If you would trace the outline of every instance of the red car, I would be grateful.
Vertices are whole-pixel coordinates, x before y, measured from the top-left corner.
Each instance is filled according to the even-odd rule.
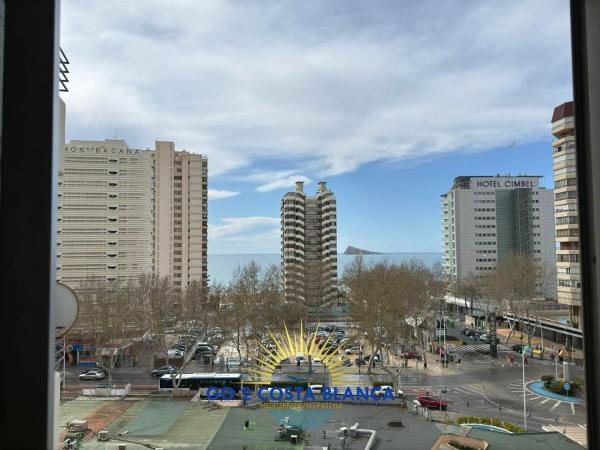
[[[447,401],[442,400],[432,397],[427,394],[420,394],[417,398],[421,406],[425,407],[429,409],[436,409],[447,410],[448,405]]]
[[[413,359],[417,358],[418,355],[417,352],[413,351],[408,351],[404,353],[403,352],[402,357],[405,359]]]

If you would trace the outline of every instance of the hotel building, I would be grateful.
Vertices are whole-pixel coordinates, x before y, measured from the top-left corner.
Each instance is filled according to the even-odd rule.
[[[203,156],[175,150],[172,142],[156,141],[154,150],[130,149],[123,140],[111,139],[103,141],[71,141],[65,147],[59,173],[57,279],[77,290],[84,280],[92,279],[118,281],[124,283],[135,280],[141,274],[153,273],[162,276],[171,276],[175,289],[182,289],[195,279],[207,285],[207,159]]]
[[[554,109],[552,120],[552,133],[555,138],[552,144],[553,150],[554,199],[556,238],[557,295],[559,303],[570,306],[570,323],[577,327],[581,325],[581,287],[579,251],[579,223],[577,194],[576,152],[574,130],[574,121],[573,102],[567,102]]]
[[[285,297],[287,301],[302,303],[310,307],[322,307],[330,305],[338,299],[337,272],[337,229],[336,200],[334,195],[326,186],[326,182],[320,182],[316,196],[307,196],[303,189],[303,182],[298,181],[294,192],[286,193],[281,202],[281,223],[282,257]]]
[[[128,148],[127,144],[121,140],[90,141],[72,140],[65,147],[59,173],[57,241],[57,279],[75,289],[79,288],[83,281],[93,279],[126,282],[136,279],[139,274],[153,272],[153,168],[151,152]]]
[[[539,186],[540,176],[460,176],[455,178],[452,188],[442,196],[442,232],[444,245],[443,260],[444,272],[452,279],[459,280],[470,274],[479,275],[495,269],[498,262],[511,253],[526,253],[553,272],[555,266],[553,202],[553,191]],[[556,288],[553,275],[546,283],[546,296],[555,298]]]

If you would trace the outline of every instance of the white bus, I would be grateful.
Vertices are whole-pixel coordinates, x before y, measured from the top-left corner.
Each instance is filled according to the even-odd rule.
[[[179,388],[187,388],[191,390],[199,390],[201,396],[206,396],[206,390],[210,387],[215,387],[220,389],[224,387],[232,387],[236,393],[240,391],[242,382],[242,374],[238,373],[185,373],[175,376],[175,380],[181,379]],[[167,373],[160,378],[159,387],[161,391],[171,391],[173,388],[173,376]]]

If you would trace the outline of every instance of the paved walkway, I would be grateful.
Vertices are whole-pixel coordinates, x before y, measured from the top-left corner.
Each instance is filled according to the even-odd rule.
[[[587,432],[586,427],[579,425],[568,425],[558,424],[556,425],[547,425],[542,427],[544,431],[551,432],[557,432],[565,434],[569,438],[583,447],[583,448],[587,448]]]
[[[554,348],[557,352],[564,346],[564,342],[560,343],[555,342],[548,339],[542,339],[538,336],[531,336],[531,346],[540,345],[546,347],[547,359]],[[497,334],[503,343],[510,331],[508,328],[497,328]],[[519,331],[515,331],[509,340],[511,344],[521,342],[520,337],[521,335]],[[573,358],[580,359],[584,359],[583,350],[573,349],[572,354]],[[527,343],[527,338],[526,334],[523,334],[523,343]]]

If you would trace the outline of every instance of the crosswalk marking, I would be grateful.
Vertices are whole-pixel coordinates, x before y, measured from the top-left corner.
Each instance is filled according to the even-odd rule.
[[[546,399],[540,402],[540,404],[543,404],[551,400],[551,398],[546,398]]]
[[[552,412],[563,402],[561,401],[557,401],[554,406],[550,409],[550,412]]]
[[[470,344],[468,345],[464,345],[455,347],[456,351],[462,353],[467,352],[486,351],[490,348],[489,344]],[[506,352],[512,350],[510,346],[502,344],[498,344],[497,347],[498,351],[502,351]]]
[[[543,398],[543,396],[541,396],[537,395],[537,396],[530,399],[530,401],[533,401],[537,400],[541,398]]]
[[[453,391],[464,394],[475,395],[479,395],[482,393],[477,388],[469,386],[461,386],[459,387],[455,387],[454,386]]]
[[[575,406],[574,403],[570,403],[572,414],[574,415],[576,414],[575,410]]]

